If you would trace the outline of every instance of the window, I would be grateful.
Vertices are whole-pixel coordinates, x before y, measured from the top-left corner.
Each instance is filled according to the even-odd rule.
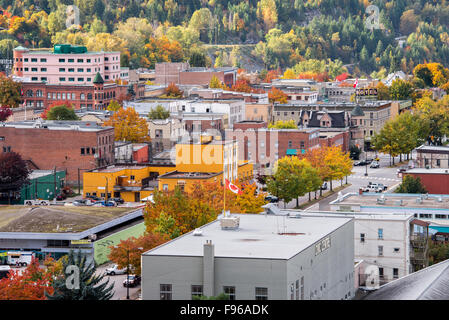
[[[255,290],[255,300],[268,300],[268,288],[256,287]]]
[[[192,300],[195,296],[199,297],[203,295],[203,286],[201,285],[192,285],[191,288],[191,292]]]
[[[380,228],[378,230],[378,239],[383,239],[383,230],[384,229]]]
[[[296,280],[295,283],[295,299],[298,300],[299,300],[299,280]]]
[[[31,58],[31,62],[37,62],[37,58]]]
[[[384,268],[380,267],[379,268],[379,277],[382,279],[384,276]]]
[[[32,81],[38,81],[38,77],[32,77]]]
[[[77,59],[78,64],[79,63],[83,63],[84,61],[84,59]]]
[[[81,155],[84,155],[85,153],[85,148],[81,148]]]
[[[46,82],[47,81],[47,77],[41,77],[41,81],[45,81]]]
[[[233,286],[225,286],[223,287],[223,291],[229,298],[229,300],[235,300],[235,287]]]
[[[46,58],[42,58],[41,57],[40,62],[47,62],[47,59]]]
[[[172,285],[170,284],[160,284],[160,300],[172,300]]]
[[[440,159],[437,159],[436,162],[436,164],[439,168],[440,166]]]
[[[393,268],[393,278],[395,279],[399,278],[398,269],[399,268]]]
[[[78,67],[77,72],[84,72],[84,69],[83,68],[79,68]]]
[[[65,68],[59,68],[59,72],[65,72]]]
[[[73,63],[74,61],[74,59],[68,59],[68,63],[69,62]]]
[[[28,62],[28,58],[24,58],[24,62]],[[18,61],[17,58],[16,61]]]
[[[383,256],[383,246],[378,246],[378,256]]]
[[[27,67],[23,68],[26,69],[23,71],[29,71],[29,68]]]
[[[74,68],[70,68],[69,67],[68,72],[74,72],[75,69]]]
[[[91,78],[87,78],[87,81],[90,82],[91,80]]]
[[[46,72],[47,70],[47,68],[41,68],[41,72]]]
[[[304,286],[304,276],[302,276],[301,279],[301,300],[304,300],[304,289],[305,291]]]
[[[80,77],[82,78],[78,78],[78,82],[83,82],[84,80],[84,78]]]
[[[397,253],[400,251],[400,248],[394,248],[394,252]]]
[[[168,191],[168,184],[163,184],[163,189],[164,191]]]
[[[305,148],[305,142],[304,141],[300,141],[300,148],[303,149]]]
[[[362,233],[360,235],[360,242],[363,243],[365,242],[365,235],[366,234]]]
[[[291,148],[292,146],[292,141],[289,140],[288,143],[288,147]]]
[[[64,63],[65,61],[66,60],[62,58],[62,60],[60,57],[59,61],[60,63]]]
[[[68,81],[74,82],[75,80],[75,78],[71,77],[69,79],[68,77]]]
[[[38,70],[38,68],[31,68],[32,73],[33,72],[37,72]]]
[[[91,61],[91,59],[87,59],[87,63],[90,63]]]
[[[87,72],[90,73],[91,71],[91,69],[89,68],[87,68]]]
[[[83,100],[85,99],[85,94],[83,93],[80,94],[80,99]]]
[[[66,94],[64,93],[62,93],[62,99],[65,100],[66,98]]]

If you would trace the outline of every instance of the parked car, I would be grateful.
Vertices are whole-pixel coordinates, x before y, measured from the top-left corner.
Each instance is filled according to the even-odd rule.
[[[129,281],[127,276],[123,282],[123,286],[126,287],[134,287],[140,284],[141,282],[141,277],[137,275],[129,275]]]
[[[265,201],[269,201],[271,203],[275,203],[279,202],[279,201],[278,197],[272,196],[273,195],[269,195],[265,197]]]
[[[60,193],[56,196],[56,200],[61,201],[65,200],[67,198],[66,194],[62,193]]]
[[[76,200],[71,203],[75,206],[89,206],[93,204],[90,199],[78,199],[80,200]]]
[[[110,200],[115,202],[119,204],[123,204],[125,201],[121,198],[110,198]]]
[[[356,161],[354,162],[354,166],[363,166],[367,164],[368,163],[364,160],[359,160],[361,161]]]
[[[321,187],[321,190],[327,190],[328,186],[327,188],[327,182],[324,182]]]
[[[120,269],[119,270],[118,265],[115,264],[111,267],[106,269],[105,271],[107,275],[111,275],[112,276],[116,275],[125,274],[127,269],[126,268]]]
[[[381,188],[383,192],[384,191],[388,189],[388,187],[387,186],[381,183],[375,183],[369,182],[369,185],[373,185],[372,186]]]
[[[380,168],[380,166],[378,162],[377,161],[373,161],[370,165],[370,168]]]
[[[399,174],[400,173],[406,172],[408,170],[408,166],[401,166],[401,167],[397,169],[397,173]]]
[[[89,196],[86,196],[86,198],[94,201],[98,201],[102,200],[102,199],[96,196],[91,195],[87,195]]]
[[[106,207],[113,207],[118,205],[113,201],[98,201],[94,203],[93,206]]]
[[[383,189],[377,186],[373,185],[368,185],[367,187],[363,188],[363,192],[371,192],[380,193],[384,190]]]
[[[371,158],[369,158],[365,160],[365,164],[371,164],[373,161],[373,159]]]

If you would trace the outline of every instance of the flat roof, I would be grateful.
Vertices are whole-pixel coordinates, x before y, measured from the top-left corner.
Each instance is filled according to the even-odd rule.
[[[362,195],[351,193],[344,196],[342,200],[333,202],[330,204],[341,204],[346,205],[353,204],[358,204],[364,207],[372,207],[381,208],[390,207],[413,208],[447,209],[449,209],[449,195],[428,195],[427,199],[423,198],[421,203],[417,203],[416,199],[420,197],[420,194],[410,194],[388,193],[365,193]],[[376,200],[382,196],[384,196],[385,202],[384,204],[378,204]],[[397,204],[398,200],[402,200],[402,205]],[[441,197],[441,202],[437,201]]]
[[[53,174],[54,171],[52,170],[34,170],[29,174],[28,178],[31,180],[46,176]],[[59,172],[61,171],[56,171]]]
[[[223,171],[217,173],[213,172],[182,172],[174,171],[159,176],[158,178],[161,179],[161,178],[166,179],[205,179],[220,175]]]
[[[415,149],[418,151],[440,151],[449,152],[449,147],[445,146],[434,146],[426,145],[422,145],[419,147]]]
[[[252,258],[288,260],[352,220],[350,217],[311,217],[291,218],[282,216],[261,214],[234,214],[240,218],[240,227],[236,230],[222,230],[218,219],[201,227],[202,236],[194,236],[193,231],[144,253],[145,256],[203,256],[203,246],[207,240],[211,240],[214,245],[215,257]],[[296,233],[296,235],[287,235],[278,233]]]
[[[107,173],[113,173],[124,170],[128,169],[133,170],[140,169],[144,169],[149,167],[151,166],[134,165],[136,166],[130,165],[121,165],[115,166],[117,165],[111,165],[113,166],[108,166],[110,167],[95,169],[87,172],[91,172],[100,173],[98,172]]]
[[[0,206],[0,238],[2,238],[1,233],[78,233],[127,215],[136,210],[136,208],[122,207],[90,207],[62,206],[28,207],[29,206]]]
[[[27,121],[9,122],[0,124],[0,127],[9,127],[25,129],[33,129],[40,128],[38,129],[59,130],[63,130],[86,131],[101,131],[106,130],[113,129],[113,127],[100,125],[96,122],[92,121],[65,121],[47,120],[43,121],[39,120],[25,120]]]
[[[405,172],[407,173],[414,174],[412,173],[419,174],[449,174],[449,169],[435,168],[428,168],[430,169],[422,168],[413,168],[415,169],[410,169]]]

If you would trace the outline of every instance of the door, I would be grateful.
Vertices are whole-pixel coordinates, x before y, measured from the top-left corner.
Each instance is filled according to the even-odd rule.
[[[140,202],[140,192],[136,192],[135,195],[135,202]]]

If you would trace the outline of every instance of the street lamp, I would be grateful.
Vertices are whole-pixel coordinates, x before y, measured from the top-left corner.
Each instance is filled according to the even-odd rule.
[[[129,258],[130,249],[126,249],[127,251],[127,287],[127,298],[125,299],[129,300],[130,299],[129,294],[129,267],[130,263]],[[141,251],[143,251],[143,248],[141,247],[139,247],[135,249],[137,249]],[[118,248],[118,246],[114,246],[114,248]]]

